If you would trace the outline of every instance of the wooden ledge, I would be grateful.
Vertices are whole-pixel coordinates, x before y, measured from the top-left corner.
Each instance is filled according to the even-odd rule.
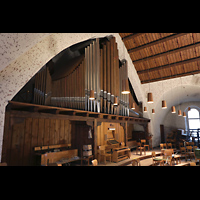
[[[97,118],[98,119],[104,121],[107,119],[108,121],[112,120],[117,122],[124,121],[122,122],[135,123],[135,122],[142,123],[146,123],[150,122],[150,119],[134,117],[123,116],[110,114],[93,112],[89,111],[72,109],[70,108],[66,108],[50,106],[33,104],[27,103],[18,102],[14,101],[10,101],[7,103],[9,103],[7,107],[7,111],[11,110],[26,111],[30,112],[47,113],[59,115],[66,115],[76,117],[76,116],[80,118],[81,117],[85,117],[93,119]]]

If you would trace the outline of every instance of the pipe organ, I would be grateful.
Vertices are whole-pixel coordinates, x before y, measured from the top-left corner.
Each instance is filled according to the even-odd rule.
[[[50,75],[48,67],[38,72],[35,77],[34,100],[34,104],[40,104],[84,110],[88,111],[105,113],[125,116],[129,116],[129,101],[134,99],[128,95],[129,91],[128,78],[127,63],[125,60],[119,68],[119,60],[117,44],[114,36],[108,40],[100,43],[98,38],[85,48],[85,52],[82,60],[67,73],[65,73],[65,76],[53,81]],[[121,92],[126,91],[124,94]]]

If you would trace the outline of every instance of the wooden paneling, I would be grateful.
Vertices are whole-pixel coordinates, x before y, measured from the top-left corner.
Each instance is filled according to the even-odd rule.
[[[41,146],[57,144],[71,144],[71,124],[69,120],[65,119],[51,119],[51,117],[47,118],[41,118],[40,114],[39,114],[33,118],[28,116],[28,111],[27,113],[27,117],[20,117],[20,111],[18,116],[12,117],[6,117],[4,135],[5,139],[3,145],[2,161],[7,163],[9,165],[16,166],[20,165],[25,166],[33,165],[35,164],[33,148],[37,146]],[[6,115],[10,116],[9,110]]]
[[[200,56],[200,34],[198,33],[131,33],[119,33],[129,53],[135,67],[138,73],[141,83],[145,83],[183,76],[199,73],[200,71],[198,60]],[[152,71],[152,73],[148,72]]]

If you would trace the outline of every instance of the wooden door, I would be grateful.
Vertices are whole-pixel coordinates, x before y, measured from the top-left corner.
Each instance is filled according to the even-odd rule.
[[[161,141],[161,143],[165,143],[164,129],[164,125],[161,124],[160,127]]]
[[[73,121],[72,124],[72,148],[78,149],[78,156],[81,156],[81,151],[83,147],[83,145],[86,145],[91,144],[92,146],[92,152],[94,155],[94,132],[91,128],[92,136],[92,138],[89,138],[88,135],[89,135],[88,133],[90,129],[90,126],[87,125],[86,122],[77,121]]]

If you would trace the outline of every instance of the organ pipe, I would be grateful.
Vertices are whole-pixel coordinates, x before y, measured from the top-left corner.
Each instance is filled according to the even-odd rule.
[[[119,68],[119,59],[116,39],[113,37],[106,41],[105,41],[100,45],[98,38],[85,48],[85,51],[83,59],[70,73],[63,78],[52,81],[48,69],[37,73],[35,79],[34,102],[38,104],[43,104],[77,109],[95,112],[99,112],[125,116],[129,116],[129,94],[123,94],[122,91],[129,93],[127,63],[125,60]],[[93,100],[89,99],[92,95]]]

